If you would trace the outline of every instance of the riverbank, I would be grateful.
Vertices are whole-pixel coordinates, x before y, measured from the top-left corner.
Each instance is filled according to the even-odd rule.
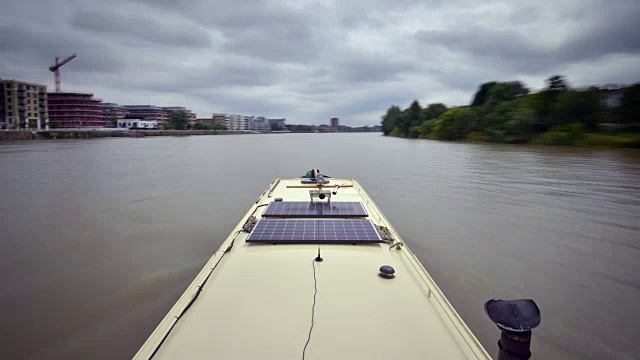
[[[255,134],[255,132],[247,131],[221,130],[144,130],[90,129],[85,130],[81,129],[55,129],[44,131],[0,131],[0,141],[40,140],[63,139],[82,139],[108,137],[135,137],[158,136],[180,136],[203,135],[227,135],[250,134]]]
[[[533,137],[528,141],[514,144],[521,144],[555,146],[568,146],[592,148],[640,148],[640,134],[632,133],[625,133],[614,135],[610,135],[599,133],[587,133],[576,136],[567,132],[547,132]],[[499,143],[494,141],[486,134],[479,132],[470,132],[466,140],[463,141],[474,143]]]
[[[412,127],[408,134],[402,131],[399,127],[395,127],[387,136],[403,138],[411,138],[463,142],[501,143],[558,146],[569,146],[593,148],[640,148],[640,123],[624,124],[600,124],[596,131],[588,129],[584,124],[571,124],[555,126],[543,132],[534,132],[529,129],[507,130],[493,128],[485,129],[474,129],[472,114],[473,110],[466,108],[458,108],[449,110],[436,119],[424,121],[421,125]],[[503,121],[502,119],[492,119],[493,123]]]
[[[557,135],[553,136],[542,134],[534,137],[528,142],[508,143],[514,145],[532,145],[555,146],[565,146],[600,149],[640,149],[640,134],[635,134],[605,135],[597,133],[587,133],[580,137],[574,138],[564,135]],[[418,139],[436,140],[448,142],[471,143],[486,143],[501,144],[501,142],[492,141],[488,135],[478,132],[471,132],[466,139],[452,140],[447,140],[431,139],[427,137],[419,137]],[[389,134],[390,137],[404,138],[408,137]]]

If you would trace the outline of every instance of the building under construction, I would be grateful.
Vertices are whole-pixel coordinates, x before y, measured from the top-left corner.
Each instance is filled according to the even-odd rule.
[[[54,92],[48,94],[49,123],[52,128],[84,128],[89,127],[93,128],[102,127],[106,124],[102,111],[102,100],[93,98],[93,94],[89,93],[65,92]]]

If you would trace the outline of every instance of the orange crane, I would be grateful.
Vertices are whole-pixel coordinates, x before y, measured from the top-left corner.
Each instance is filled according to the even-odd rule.
[[[75,58],[76,58],[76,54],[75,53],[60,62],[58,57],[55,58],[55,64],[49,67],[49,71],[54,72],[55,80],[55,92],[61,92],[61,88],[60,67],[61,67]]]

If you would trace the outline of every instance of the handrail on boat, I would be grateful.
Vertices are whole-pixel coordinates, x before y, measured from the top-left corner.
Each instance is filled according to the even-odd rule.
[[[362,186],[356,180],[352,178],[352,180],[351,178],[352,184],[357,184],[357,186],[353,186],[357,188],[358,192],[358,193],[362,195],[362,190],[363,192]],[[365,191],[365,194],[366,204],[371,207],[371,204],[370,197]],[[373,210],[376,210],[376,214],[378,217],[378,223],[379,225],[382,221],[380,215],[379,208],[378,210],[377,207]],[[387,225],[386,222],[385,225]]]
[[[255,204],[258,204],[266,194],[269,198],[272,192],[279,183],[280,182],[280,178],[278,178],[271,183],[270,183],[263,193],[262,193],[256,201]]]
[[[272,186],[267,195],[267,197],[271,198],[272,193],[278,185],[280,182],[280,178],[277,178],[274,182],[273,186]]]

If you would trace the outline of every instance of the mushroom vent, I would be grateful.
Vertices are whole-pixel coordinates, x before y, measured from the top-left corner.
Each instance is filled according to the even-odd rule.
[[[538,326],[541,321],[541,314],[539,309],[535,302],[529,299],[509,300],[492,299],[485,303],[485,311],[489,317],[500,329],[513,332],[524,332],[529,331]]]

